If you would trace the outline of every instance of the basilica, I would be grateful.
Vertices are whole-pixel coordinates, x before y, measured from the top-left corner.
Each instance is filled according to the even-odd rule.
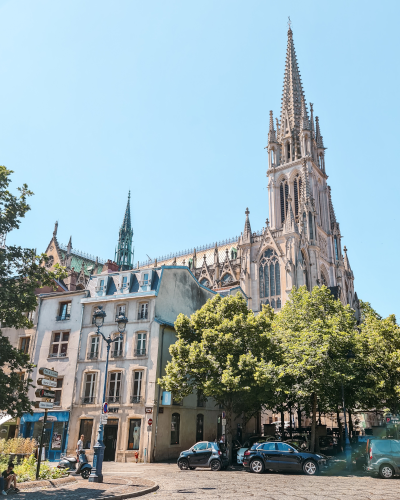
[[[345,304],[349,304],[357,312],[359,308],[357,295],[354,291],[354,276],[349,263],[346,246],[342,248],[340,227],[335,215],[326,169],[324,144],[318,117],[314,117],[313,104],[307,106],[293,41],[293,32],[289,26],[280,118],[275,120],[270,110],[268,141],[268,176],[269,219],[262,230],[253,233],[250,222],[250,211],[246,208],[243,232],[236,238],[158,258],[134,265],[129,197],[123,224],[120,231],[115,260],[121,270],[166,266],[187,266],[203,287],[217,291],[240,286],[248,298],[250,308],[254,311],[259,311],[264,303],[278,311],[282,308],[293,286],[299,287],[305,285],[310,290],[315,286],[325,285]],[[73,251],[71,241],[67,247],[61,247],[56,240],[57,227],[47,250],[50,257],[50,265],[56,262],[67,265],[73,282],[72,287],[83,288],[91,274],[101,272],[103,264],[97,259]],[[71,269],[71,262],[75,262],[75,267]]]

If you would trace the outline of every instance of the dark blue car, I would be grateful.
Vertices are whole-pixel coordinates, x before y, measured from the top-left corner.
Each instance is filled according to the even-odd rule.
[[[267,470],[277,470],[282,471],[286,470],[301,471],[308,475],[316,475],[319,471],[328,467],[328,459],[325,455],[303,451],[293,444],[273,441],[255,445],[249,450],[245,451],[244,457],[243,466],[252,472],[257,473],[261,473]]]
[[[177,464],[181,470],[193,470],[197,467],[204,468],[211,468],[211,470],[216,471],[226,468],[228,464],[228,460],[224,452],[222,452],[217,442],[199,442],[188,450],[181,452]]]

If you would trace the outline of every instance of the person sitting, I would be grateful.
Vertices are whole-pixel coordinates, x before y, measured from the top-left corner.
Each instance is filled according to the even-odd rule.
[[[17,478],[15,473],[14,472],[14,467],[13,463],[9,463],[7,470],[3,471],[2,475],[6,484],[5,486],[6,486],[5,490],[8,491],[12,489],[15,493],[21,491],[16,487],[17,482]]]
[[[0,477],[0,494],[6,496],[7,494],[5,490],[5,481],[3,477],[1,475]]]

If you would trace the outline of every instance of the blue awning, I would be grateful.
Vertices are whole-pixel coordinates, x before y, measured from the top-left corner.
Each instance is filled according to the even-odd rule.
[[[67,411],[48,411],[48,416],[54,417],[55,418],[51,420],[62,422],[68,422],[69,420],[69,412]],[[20,423],[23,424],[27,422],[34,422],[39,421],[40,417],[44,417],[44,412],[35,412],[33,415],[26,413],[21,417],[21,419]]]

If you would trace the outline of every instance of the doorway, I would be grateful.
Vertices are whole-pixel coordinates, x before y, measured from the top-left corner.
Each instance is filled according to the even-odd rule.
[[[118,429],[118,420],[109,420],[107,424],[104,428],[104,443],[105,447],[104,454],[104,461],[115,461],[116,449]]]

